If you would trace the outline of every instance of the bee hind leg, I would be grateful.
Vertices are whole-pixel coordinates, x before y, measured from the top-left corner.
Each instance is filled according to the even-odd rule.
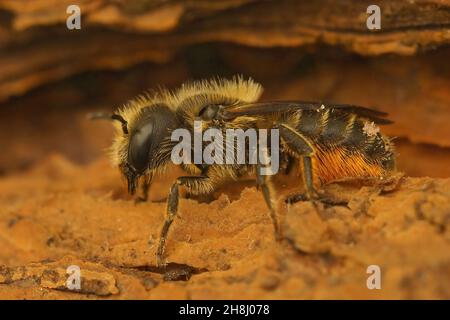
[[[285,203],[289,204],[293,204],[297,202],[306,201],[308,201],[309,200],[307,194],[305,193],[297,193],[299,194],[294,194],[290,195],[285,199]]]
[[[311,157],[303,157],[303,165],[304,179],[306,191],[305,193],[294,194],[286,198],[285,201],[288,204],[293,204],[300,201],[319,201],[325,205],[332,206],[340,205],[346,206],[348,203],[348,201],[342,199],[338,199],[334,197],[321,193],[317,193],[313,185],[313,175]]]
[[[312,201],[316,207],[315,201],[318,201],[327,205],[331,205],[342,204],[342,201],[338,201],[317,192],[314,187],[312,157],[314,154],[314,149],[313,145],[309,139],[293,128],[285,124],[281,124],[279,127],[281,137],[287,145],[290,151],[297,157],[302,160],[303,168],[303,175],[304,185],[306,192],[292,195],[286,198],[285,203],[292,204],[299,201]]]
[[[328,197],[324,195],[321,195],[316,198],[318,199],[313,199],[319,201],[324,204],[330,206],[345,206],[349,205],[347,200],[332,198],[334,197]],[[290,205],[294,204],[298,202],[306,201],[310,201],[311,199],[309,199],[307,194],[305,193],[300,193],[296,194],[293,194],[286,197],[285,202],[286,204]]]
[[[341,199],[337,199],[326,195],[317,193],[313,185],[313,174],[311,158],[309,157],[303,157],[303,163],[304,181],[305,183],[306,193],[293,194],[293,195],[287,197],[285,200],[286,203],[291,204],[301,201],[318,201],[326,205],[332,206],[339,205],[346,205],[349,203],[346,201]]]
[[[303,176],[306,194],[300,196],[296,196],[291,200],[295,200],[299,201],[303,199],[306,200],[312,200],[317,198],[317,193],[314,188],[313,181],[313,173],[312,162],[311,158],[314,153],[314,149],[310,140],[306,137],[296,130],[285,124],[281,124],[279,127],[281,137],[286,144],[289,149],[295,156],[302,160],[303,164]]]

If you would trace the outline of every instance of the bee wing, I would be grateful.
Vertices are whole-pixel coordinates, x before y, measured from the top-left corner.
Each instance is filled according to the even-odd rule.
[[[260,102],[231,106],[224,109],[222,114],[225,119],[232,119],[241,116],[251,116],[268,114],[293,110],[319,110],[323,107],[330,110],[335,109],[341,109],[346,111],[349,113],[353,113],[371,120],[378,124],[389,124],[393,121],[384,118],[388,113],[359,106],[344,104],[327,104],[319,102],[288,101],[271,101],[269,102]]]

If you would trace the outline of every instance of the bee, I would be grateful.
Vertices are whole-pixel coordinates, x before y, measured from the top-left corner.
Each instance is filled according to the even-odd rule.
[[[139,186],[142,190],[142,199],[146,201],[152,180],[157,175],[163,175],[171,161],[171,153],[177,142],[171,139],[172,132],[180,127],[194,134],[194,121],[201,120],[203,129],[215,128],[225,133],[227,129],[276,129],[279,133],[279,149],[274,151],[269,145],[270,153],[277,152],[286,166],[295,161],[301,170],[302,182],[305,191],[288,197],[287,202],[303,200],[320,200],[320,195],[317,191],[321,185],[339,179],[357,177],[384,177],[395,171],[395,156],[394,147],[390,139],[380,133],[378,125],[391,123],[386,117],[386,113],[354,105],[326,104],[320,102],[278,101],[258,102],[263,88],[251,79],[235,77],[231,79],[215,79],[184,84],[176,91],[161,90],[155,93],[139,96],[111,115],[93,113],[92,118],[106,118],[115,120],[116,134],[109,153],[113,164],[119,167],[128,184],[128,192],[133,195]],[[177,214],[181,187],[191,195],[203,195],[212,193],[217,187],[231,182],[246,174],[253,175],[267,205],[277,239],[282,239],[274,203],[274,189],[269,175],[260,175],[257,164],[246,163],[202,164],[180,163],[180,167],[186,174],[177,178],[171,186],[167,199],[166,218],[161,230],[156,260],[158,266],[165,266],[164,255],[167,236],[171,225]]]

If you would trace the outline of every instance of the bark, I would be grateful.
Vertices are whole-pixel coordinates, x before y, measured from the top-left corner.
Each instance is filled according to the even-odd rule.
[[[69,31],[66,27],[66,8],[73,2],[52,0],[26,1],[2,0],[0,4],[0,66],[0,102],[14,95],[20,95],[35,87],[86,71],[104,69],[120,69],[143,61],[166,62],[181,48],[195,44],[211,42],[226,42],[255,47],[301,47],[322,44],[339,47],[363,55],[377,55],[389,53],[408,55],[448,44],[450,40],[450,1],[378,1],[382,14],[381,31],[371,31],[366,28],[367,8],[372,1],[332,1],[328,0],[312,1],[254,1],[250,0],[222,1],[81,1],[82,29],[78,31]]]

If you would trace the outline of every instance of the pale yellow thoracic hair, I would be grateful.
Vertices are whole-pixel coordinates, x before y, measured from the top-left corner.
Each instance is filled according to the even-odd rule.
[[[202,96],[208,96],[210,100],[216,96],[244,102],[254,102],[258,100],[261,95],[263,90],[260,84],[256,83],[251,78],[245,79],[241,76],[236,76],[231,79],[214,78],[209,80],[194,81],[185,83],[178,89],[173,91],[161,88],[157,90],[145,93],[128,102],[117,111],[128,123],[128,127],[131,133],[135,121],[143,108],[156,104],[165,104],[175,111],[186,99],[192,99],[190,103],[202,103]],[[129,136],[123,134],[120,123],[114,122],[116,132],[112,146],[108,150],[112,164],[116,166],[122,163],[126,160],[128,150]],[[194,99],[192,97],[199,97]]]

